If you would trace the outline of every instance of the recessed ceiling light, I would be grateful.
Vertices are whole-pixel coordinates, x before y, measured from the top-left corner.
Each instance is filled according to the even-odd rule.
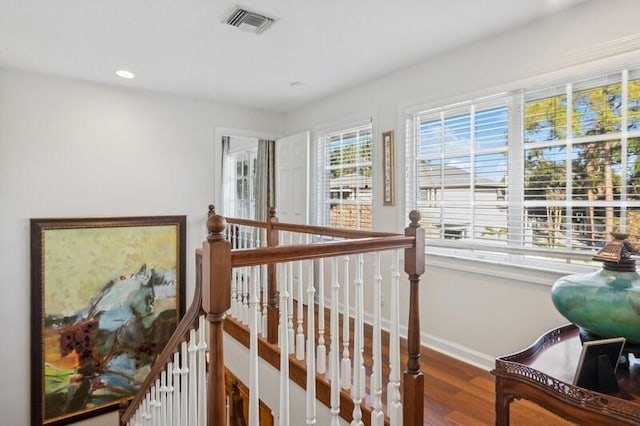
[[[300,81],[294,81],[290,83],[290,86],[297,89],[302,89],[306,87],[304,83]]]
[[[120,69],[122,70],[119,70],[115,71],[116,75],[117,75],[122,78],[127,79],[131,79],[135,78],[135,74],[133,72],[126,70]]]

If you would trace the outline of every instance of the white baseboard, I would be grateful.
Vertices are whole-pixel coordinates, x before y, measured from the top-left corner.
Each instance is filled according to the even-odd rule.
[[[426,333],[421,333],[421,344],[429,348],[461,361],[472,365],[487,371],[493,370],[495,363],[495,359],[491,356],[474,350],[454,342]],[[390,322],[383,318],[381,322],[381,326],[385,331],[390,331]],[[406,338],[408,330],[406,325],[401,325],[399,328],[400,335]],[[364,319],[366,323],[373,324],[373,316],[369,313],[364,313]]]

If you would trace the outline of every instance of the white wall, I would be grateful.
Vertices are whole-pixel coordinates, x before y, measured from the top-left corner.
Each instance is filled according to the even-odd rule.
[[[605,63],[640,62],[637,17],[640,13],[640,2],[628,0],[588,1],[561,14],[501,35],[497,35],[426,61],[311,104],[299,110],[285,114],[285,132],[290,134],[309,129],[314,129],[349,119],[373,118],[374,135],[393,128],[396,135],[396,207],[382,207],[381,197],[381,175],[380,138],[375,138],[374,160],[374,229],[399,231],[407,221],[403,204],[404,120],[405,110],[420,105],[433,107],[478,96],[494,94],[545,78],[557,78],[558,74],[597,69]],[[550,286],[561,274],[527,270],[510,270],[502,265],[482,265],[477,262],[459,262],[431,257],[427,259],[427,271],[422,279],[421,296],[423,342],[489,368],[495,356],[518,350],[529,343],[545,330],[565,322],[552,306],[549,295]],[[617,53],[619,58],[608,58]]]
[[[30,364],[30,283],[29,218],[135,215],[187,214],[187,302],[192,298],[194,274],[194,250],[205,237],[204,222],[208,206],[214,198],[214,176],[219,174],[218,160],[214,160],[214,136],[216,126],[280,133],[282,122],[282,114],[219,105],[204,101],[112,87],[0,69],[0,268],[1,272],[0,322],[4,329],[4,348],[0,368],[4,384],[0,389],[1,424],[20,426],[28,424],[30,416]],[[89,424],[115,424],[116,416],[112,415]]]

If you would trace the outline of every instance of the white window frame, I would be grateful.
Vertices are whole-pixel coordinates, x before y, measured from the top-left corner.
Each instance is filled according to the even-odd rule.
[[[566,272],[574,272],[592,268],[591,258],[593,254],[566,250],[554,250],[520,247],[512,245],[495,245],[470,241],[457,241],[429,239],[427,245],[427,252],[431,254],[496,262],[506,262],[510,264]],[[523,127],[524,101],[523,88],[537,86],[550,86],[559,83],[538,78],[518,85],[523,89],[514,88],[510,91],[468,101],[472,103],[481,102],[493,97],[507,96],[509,109],[508,172],[509,187],[508,194],[508,217],[522,217],[526,202],[524,198],[524,150],[533,147],[533,143],[525,145]],[[406,156],[405,208],[406,214],[417,206],[418,189],[416,171],[418,128],[415,121],[417,116],[437,108],[423,106],[404,109],[405,124]],[[640,68],[636,65],[631,67],[617,66],[598,71],[597,76],[618,72],[622,73],[622,81],[626,81],[627,73],[624,69],[633,69],[637,72]],[[581,81],[594,76],[593,72],[582,74],[577,71],[575,79],[562,72],[562,80],[559,84],[566,85],[570,89],[571,81]],[[625,143],[628,138],[640,136],[638,131],[627,131],[624,127],[620,133],[615,135],[609,134],[607,138],[618,138]],[[623,195],[619,203],[623,211],[627,206]],[[454,107],[452,103],[442,102],[443,108]],[[513,230],[522,236],[522,230]],[[509,224],[509,233],[514,228]],[[516,226],[523,226],[523,220]],[[585,69],[594,68],[592,64]],[[623,159],[623,167],[627,165]]]
[[[373,164],[374,152],[373,154],[374,143],[373,126],[371,120],[364,122],[359,122],[346,125],[331,130],[317,131],[316,134],[317,147],[316,154],[317,158],[316,167],[316,189],[316,222],[321,226],[331,226],[346,227],[342,221],[342,215],[340,215],[340,224],[330,224],[330,204],[337,204],[341,206],[345,204],[363,206],[368,205],[371,213],[371,227],[367,228],[362,228],[360,221],[360,209],[358,213],[355,226],[348,229],[372,229],[373,225],[373,192],[375,176]],[[370,155],[371,159],[368,161],[359,160],[352,164],[359,170],[362,167],[369,167],[371,171],[371,182],[369,190],[371,194],[369,200],[356,199],[344,202],[341,197],[331,199],[330,183],[327,174],[327,170],[346,168],[345,164],[334,166],[329,165],[330,160],[327,156],[325,147],[329,140],[336,137],[342,138],[343,135],[355,132],[359,135],[363,131],[368,131],[371,136],[370,143]]]

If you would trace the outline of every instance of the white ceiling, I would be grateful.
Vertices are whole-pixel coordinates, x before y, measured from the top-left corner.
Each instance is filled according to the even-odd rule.
[[[275,17],[278,21],[261,36],[244,32],[221,23],[237,2],[224,0],[0,0],[0,66],[28,70],[97,82],[134,87],[212,99],[216,101],[277,111],[289,111],[311,101],[424,60],[432,55],[535,20],[583,1],[580,0],[240,0],[243,7]],[[132,81],[122,80],[113,73],[120,68],[130,69],[138,76]],[[292,81],[302,81],[306,86],[301,89],[290,86]]]

